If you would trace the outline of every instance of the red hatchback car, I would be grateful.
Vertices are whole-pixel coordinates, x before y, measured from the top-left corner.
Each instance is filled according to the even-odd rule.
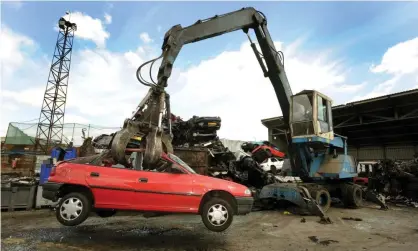
[[[163,154],[158,165],[148,168],[129,169],[124,167],[111,166],[104,164],[109,154],[106,152],[98,155],[59,162],[53,169],[48,180],[43,186],[43,197],[55,202],[59,200],[56,212],[56,217],[61,224],[68,226],[74,226],[82,223],[87,219],[91,211],[95,211],[100,217],[110,217],[119,210],[129,210],[145,212],[188,213],[201,215],[203,223],[209,230],[218,232],[226,230],[231,224],[234,215],[245,215],[251,211],[253,204],[253,198],[250,190],[245,186],[229,181],[196,174],[193,169],[173,154]]]

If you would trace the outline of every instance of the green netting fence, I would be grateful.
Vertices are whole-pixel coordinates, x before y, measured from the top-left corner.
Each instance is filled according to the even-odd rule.
[[[121,129],[120,127],[108,127],[89,124],[67,123],[64,125],[63,132],[62,143],[68,143],[72,141],[74,146],[78,146],[82,145],[83,141],[83,130],[85,137],[95,137],[102,134],[109,134]],[[28,123],[10,122],[8,128],[4,144],[23,145],[34,145],[37,129],[37,123]]]

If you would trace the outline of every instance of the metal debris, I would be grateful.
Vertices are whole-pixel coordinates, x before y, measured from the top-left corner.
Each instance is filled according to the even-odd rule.
[[[10,174],[5,174],[1,175],[1,187],[4,188],[8,188],[12,186],[31,186],[35,185],[39,183],[39,177],[19,176],[18,174],[14,175]]]
[[[321,245],[327,246],[332,243],[337,243],[340,241],[330,240],[326,240],[320,241],[320,239],[316,236],[311,236],[307,237],[313,242]]]
[[[373,168],[371,178],[369,178],[369,188],[373,189],[377,192],[382,193],[386,196],[385,200],[394,204],[414,207],[418,207],[418,155],[414,155],[414,159],[407,161],[401,161],[387,160],[381,161],[374,165]]]

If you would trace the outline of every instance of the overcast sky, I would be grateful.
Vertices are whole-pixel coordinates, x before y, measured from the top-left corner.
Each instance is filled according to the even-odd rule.
[[[334,105],[406,90],[418,87],[418,2],[318,2],[314,3],[286,2],[232,2],[228,3],[166,2],[1,2],[1,19],[0,56],[2,64],[1,77],[1,114],[0,135],[5,136],[9,121],[26,121],[39,117],[52,56],[57,36],[56,25],[59,18],[68,10],[72,10],[71,21],[78,24],[73,51],[65,118],[65,123],[79,123],[113,127],[121,126],[125,118],[130,115],[147,91],[146,87],[137,82],[135,75],[136,68],[143,62],[159,55],[164,34],[172,25],[188,26],[198,20],[246,7],[251,5],[264,13],[268,20],[268,27],[278,49],[283,50],[285,58],[285,68],[294,94],[304,89],[316,89],[333,98]],[[281,110],[270,83],[263,75],[244,33],[239,31],[230,34],[185,46],[178,57],[167,88],[172,98],[172,111],[185,119],[194,116],[221,116],[223,125],[218,134],[224,138],[246,140],[267,139],[267,129],[261,125],[260,119],[281,115]]]

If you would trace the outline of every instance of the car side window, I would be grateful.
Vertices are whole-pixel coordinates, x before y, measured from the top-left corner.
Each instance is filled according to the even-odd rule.
[[[179,165],[170,162],[166,162],[168,163],[161,168],[156,171],[159,172],[164,173],[179,174],[183,173],[179,167],[177,166]]]
[[[175,174],[184,173],[180,167],[176,164],[170,161],[161,158],[159,162],[159,163],[156,164],[148,167],[144,167],[143,171],[157,172],[160,173],[170,173]]]
[[[271,158],[272,163],[273,162],[277,162],[277,159],[273,158]]]

